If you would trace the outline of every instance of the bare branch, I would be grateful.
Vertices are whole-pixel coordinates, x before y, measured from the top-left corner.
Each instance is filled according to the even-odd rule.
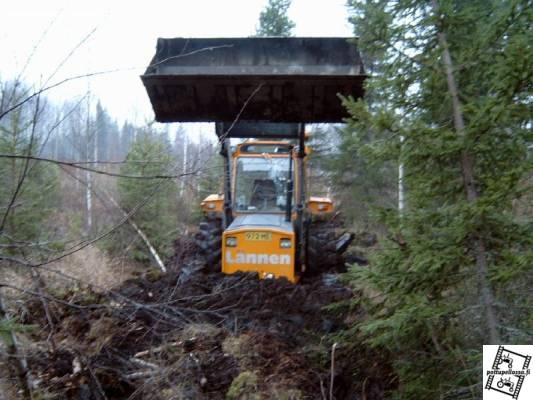
[[[78,75],[66,78],[56,83],[43,87],[10,107],[4,111],[0,113],[0,120],[8,114],[16,109],[20,107],[29,101],[43,93],[62,85],[68,82],[80,79],[85,78],[107,74],[129,70],[136,69],[138,68],[123,68],[121,69],[116,69]]]
[[[233,44],[225,44],[227,45],[223,45],[207,47],[199,49],[189,52],[166,58],[148,66],[148,68],[154,67],[166,62],[170,60],[187,57],[188,56],[199,53],[209,51],[211,51],[222,48],[229,48],[233,47]]]
[[[250,95],[243,104],[241,108],[230,126],[224,134],[219,138],[219,142],[222,142],[228,135],[235,125],[239,120],[242,114],[249,103],[264,85],[264,84],[265,83],[261,82]]]
[[[175,175],[152,175],[146,176],[121,174],[109,172],[82,166],[80,162],[73,162],[56,160],[48,158],[33,156],[28,156],[8,154],[0,154],[0,158],[17,159],[22,159],[33,160],[51,163],[64,166],[67,166],[103,175],[125,178],[134,179],[175,179],[190,175],[194,175],[198,173],[198,171],[193,171]]]
[[[15,80],[18,84],[26,70],[38,49],[44,40],[50,30],[63,10],[64,9],[60,9],[44,30],[40,37],[36,43],[33,47],[23,66],[20,71]],[[16,91],[16,84],[14,89]]]
[[[159,268],[163,273],[168,272],[159,254],[156,249],[155,249],[146,235],[131,218],[127,220],[133,228],[145,243],[156,262]],[[90,189],[95,195],[98,198],[102,201],[106,200],[109,202],[121,212],[123,216],[127,216],[127,213],[119,204],[108,192],[103,189],[97,190],[91,185]],[[72,174],[63,167],[61,168],[70,176],[83,184],[88,187],[88,183]]]
[[[64,65],[82,45],[94,34],[98,27],[94,27],[88,34],[79,41],[63,59],[57,66],[56,68],[52,73],[46,80],[42,86],[46,86],[53,78],[57,73]]]
[[[72,76],[50,85],[45,85],[22,100],[0,113],[0,120],[8,114],[37,96],[52,89],[74,80],[120,72],[135,70],[142,70],[146,67],[127,67],[125,68],[120,68],[95,72]],[[201,52],[214,50],[218,48],[232,47],[234,45],[222,45],[220,46],[214,46],[196,50],[183,54],[167,58],[149,66],[149,67],[156,66],[171,59],[181,58]],[[83,43],[87,38],[87,37],[81,42]],[[91,34],[95,31],[93,30],[90,34]],[[49,82],[49,78],[48,80],[45,82]]]

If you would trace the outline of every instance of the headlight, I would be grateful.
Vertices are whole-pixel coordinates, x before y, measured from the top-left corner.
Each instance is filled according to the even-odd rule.
[[[290,248],[292,247],[291,240],[286,238],[282,238],[280,241],[280,247],[283,248]]]
[[[237,245],[237,238],[235,237],[233,237],[229,236],[231,237],[226,237],[226,241],[225,242],[227,247],[236,247]]]
[[[318,211],[322,211],[327,209],[327,205],[325,204],[319,204],[318,207]]]
[[[215,203],[210,203],[207,205],[208,209],[215,209],[216,207]]]

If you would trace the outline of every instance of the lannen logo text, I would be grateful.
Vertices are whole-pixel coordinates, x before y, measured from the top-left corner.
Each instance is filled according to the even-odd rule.
[[[226,253],[226,262],[229,264],[256,264],[287,265],[291,265],[291,259],[290,255],[274,254],[262,254],[248,253],[238,252],[234,258],[229,249]]]

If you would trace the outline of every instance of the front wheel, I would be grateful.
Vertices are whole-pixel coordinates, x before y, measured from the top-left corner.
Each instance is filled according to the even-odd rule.
[[[307,257],[308,271],[310,275],[326,272],[343,272],[346,270],[344,253],[353,239],[354,235],[346,232],[339,235],[338,225],[330,221],[315,221],[310,223],[308,232],[307,253]]]
[[[217,218],[215,219],[206,219],[199,224],[199,229],[195,236],[195,242],[198,247],[200,255],[204,258],[206,267],[209,272],[220,272],[221,268],[222,233],[222,220]]]

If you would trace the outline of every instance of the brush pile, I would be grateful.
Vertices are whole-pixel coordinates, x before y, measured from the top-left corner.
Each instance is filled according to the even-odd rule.
[[[285,280],[260,280],[249,274],[222,275],[205,273],[191,243],[182,239],[176,242],[176,254],[170,261],[172,271],[165,274],[147,274],[126,281],[111,291],[100,293],[88,288],[79,288],[56,294],[50,304],[51,322],[38,299],[28,299],[21,311],[22,323],[40,326],[32,334],[28,362],[43,398],[94,399],[329,399],[331,382],[333,399],[382,399],[385,386],[380,376],[388,373],[386,366],[376,366],[378,358],[363,347],[358,349],[341,343],[337,349],[333,367],[331,349],[335,336],[358,317],[358,310],[330,306],[351,300],[356,295],[333,275],[316,276],[295,286]]]

